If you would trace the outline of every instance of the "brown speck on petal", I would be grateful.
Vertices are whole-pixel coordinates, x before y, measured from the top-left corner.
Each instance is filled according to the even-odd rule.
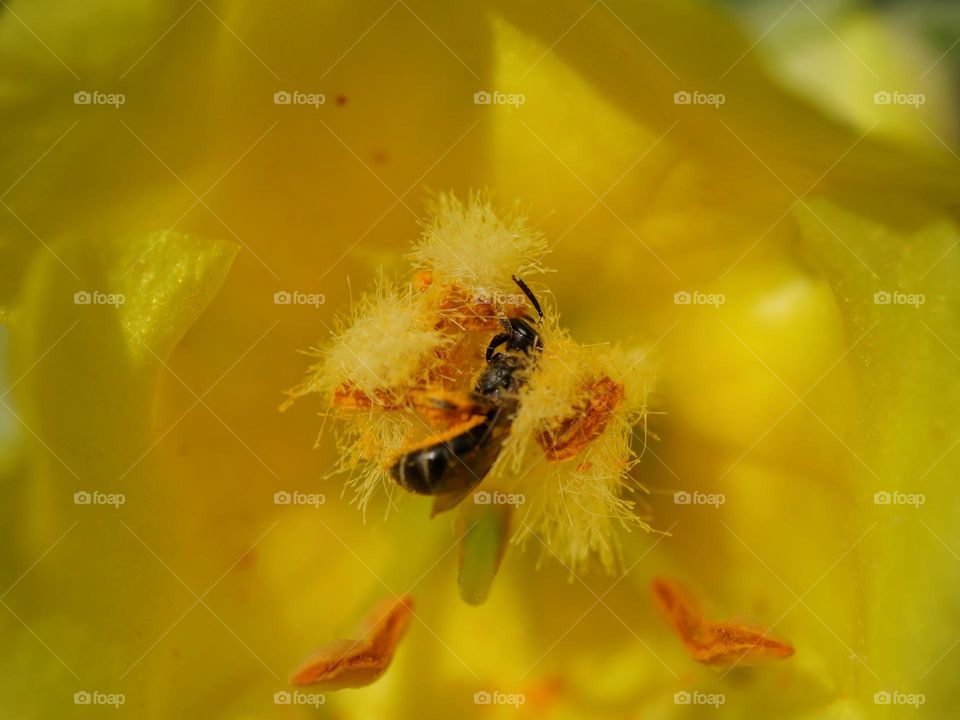
[[[290,677],[290,682],[295,685],[318,685],[327,690],[362,687],[375,681],[385,672],[406,629],[412,613],[413,599],[409,596],[383,599],[365,618],[359,636],[354,640],[338,639],[325,644],[311,651]]]
[[[796,651],[786,642],[770,637],[764,631],[746,626],[725,622],[712,622],[704,618],[689,592],[679,582],[656,577],[650,585],[654,598],[693,659],[706,664],[722,666],[737,664],[750,665],[773,659],[789,657]]]

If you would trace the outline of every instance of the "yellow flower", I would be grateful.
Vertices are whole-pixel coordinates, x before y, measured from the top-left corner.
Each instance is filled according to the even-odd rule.
[[[710,6],[688,3],[484,2],[461,8],[430,2],[292,4],[162,3],[145,1],[91,11],[77,3],[7,4],[0,16],[3,181],[0,190],[0,294],[9,359],[2,406],[3,472],[4,543],[0,688],[7,714],[27,718],[79,714],[73,703],[120,703],[134,717],[284,717],[284,700],[320,704],[318,695],[287,696],[286,676],[310,646],[344,635],[385,595],[411,593],[417,606],[389,671],[366,689],[326,695],[321,713],[343,717],[480,716],[486,698],[543,717],[695,716],[684,701],[721,703],[716,717],[883,717],[882,702],[924,702],[924,717],[951,717],[957,706],[959,536],[955,528],[958,407],[957,160],[943,152],[900,148],[836,122],[772,84],[750,38]],[[383,266],[390,277],[406,269],[404,254],[418,233],[427,189],[489,188],[497,204],[518,201],[552,248],[550,290],[577,342],[646,345],[659,370],[651,444],[634,473],[650,491],[651,523],[671,534],[622,533],[623,574],[571,574],[549,554],[538,564],[537,538],[506,556],[486,604],[470,608],[456,597],[456,532],[416,499],[386,520],[363,519],[325,474],[339,459],[328,433],[315,451],[316,411],[304,401],[278,416],[282,392],[302,380],[301,348],[313,347]],[[704,599],[709,618],[739,618],[791,639],[796,655],[752,670],[717,671],[694,663],[655,610],[648,583],[656,576],[680,577]]]
[[[542,237],[525,226],[523,219],[501,220],[486,199],[477,196],[465,201],[443,194],[431,208],[435,214],[411,254],[419,271],[401,288],[383,283],[375,295],[363,297],[349,323],[316,353],[320,358],[283,407],[303,395],[319,394],[324,407],[347,428],[340,441],[341,468],[350,475],[348,484],[356,487],[357,503],[364,512],[376,490],[385,489],[393,506],[399,487],[435,497],[431,516],[458,507],[473,494],[474,504],[504,505],[501,544],[507,542],[506,524],[516,524],[511,538],[519,544],[534,537],[565,566],[584,569],[597,559],[609,571],[620,557],[617,530],[631,524],[650,529],[641,519],[632,495],[642,488],[629,476],[638,459],[631,447],[637,425],[644,445],[652,374],[642,351],[576,343],[562,327],[555,309],[543,305],[527,283],[532,274],[544,272],[540,259],[548,250]],[[463,507],[458,513],[465,519],[472,511]]]

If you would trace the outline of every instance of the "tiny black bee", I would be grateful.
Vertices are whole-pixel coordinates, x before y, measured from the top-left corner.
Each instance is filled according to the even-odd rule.
[[[407,450],[391,467],[391,476],[404,488],[418,494],[435,496],[433,514],[447,510],[458,504],[487,474],[498,456],[518,405],[517,394],[523,382],[520,374],[544,347],[536,326],[541,324],[544,316],[538,300],[523,280],[514,275],[513,280],[529,300],[540,318],[536,322],[528,316],[501,319],[502,331],[491,339],[485,351],[486,367],[480,375],[471,394],[458,407],[448,399],[439,400],[449,409],[469,410],[472,414],[468,420]]]

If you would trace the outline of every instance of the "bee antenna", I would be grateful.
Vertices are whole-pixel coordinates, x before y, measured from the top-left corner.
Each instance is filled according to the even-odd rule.
[[[544,315],[539,302],[533,293],[524,281],[516,275],[512,275],[512,279],[519,287],[530,301],[538,314],[541,323],[543,321]]]

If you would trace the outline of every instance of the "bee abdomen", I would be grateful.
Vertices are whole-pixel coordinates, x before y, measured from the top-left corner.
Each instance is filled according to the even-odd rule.
[[[472,455],[489,442],[493,421],[489,416],[485,421],[447,440],[410,452],[399,459],[391,469],[392,476],[404,488],[418,494],[435,495],[450,492],[452,487],[479,482],[486,470],[476,471],[472,466]]]
[[[392,467],[391,472],[393,476],[402,487],[415,493],[427,495],[434,494],[434,487],[442,479],[452,458],[446,444],[440,444],[410,453],[404,456]]]

